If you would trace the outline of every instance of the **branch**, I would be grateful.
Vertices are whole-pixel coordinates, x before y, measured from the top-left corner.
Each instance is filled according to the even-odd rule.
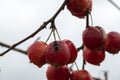
[[[0,55],[1,56],[5,55],[6,53],[13,49],[20,44],[33,37],[34,36],[40,31],[45,28],[46,24],[47,24],[49,23],[44,23],[42,26],[33,33],[24,39],[15,44],[14,44],[8,49],[2,53]]]
[[[111,3],[120,11],[120,7],[113,1],[111,0],[107,0]]]
[[[77,50],[78,52],[84,48],[84,47],[83,43],[82,46],[78,47]]]
[[[24,54],[26,55],[27,53],[28,52],[21,49],[15,48],[13,48],[13,50]],[[0,43],[0,44],[2,47],[11,48],[11,46],[5,43],[1,42]]]
[[[0,55],[1,56],[5,55],[7,53],[11,50],[15,48],[17,46],[24,42],[33,37],[38,33],[45,28],[46,28],[46,27],[50,22],[51,24],[54,23],[55,18],[56,18],[61,11],[62,11],[69,0],[65,0],[61,6],[53,16],[53,17],[49,19],[49,20],[45,22],[34,32],[30,35],[24,39],[15,44],[14,44],[8,49],[2,53]]]
[[[91,78],[94,80],[102,80],[102,79],[94,77]]]

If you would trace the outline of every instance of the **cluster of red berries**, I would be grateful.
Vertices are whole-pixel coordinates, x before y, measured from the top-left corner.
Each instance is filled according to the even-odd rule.
[[[107,34],[106,34],[105,30],[101,27],[99,26],[91,27],[91,26],[89,27],[85,30],[83,31],[83,35],[82,35],[84,47],[83,50],[83,56],[85,60],[89,63],[93,64],[94,65],[100,65],[100,64],[105,58],[105,51],[109,52],[111,54],[115,54],[119,53],[120,49],[120,33],[113,31],[112,31]]]
[[[110,52],[108,53],[114,54],[118,53],[120,50],[120,33],[116,32],[113,31],[108,33],[107,35],[105,31],[102,27],[98,26],[94,26],[96,27],[90,26],[88,25],[86,30],[84,31],[82,36],[83,38],[83,42],[84,46],[83,51],[83,56],[85,60],[89,63],[93,64],[94,65],[100,65],[100,64],[105,58],[105,51]],[[77,17],[79,18],[83,18],[92,11],[92,0],[69,0],[68,4],[67,2],[67,7],[69,11],[70,11],[72,15]]]
[[[31,62],[36,65],[36,66],[41,67],[45,64],[47,63],[51,65],[49,66],[48,67],[48,68],[46,72],[46,75],[48,80],[75,80],[76,77],[79,76],[79,80],[83,80],[83,78],[87,80],[92,80],[92,78],[90,74],[85,70],[81,70],[71,71],[67,65],[72,63],[75,62],[75,61],[77,57],[77,49],[74,45],[70,40],[64,39],[66,40],[56,41],[51,42],[48,46],[45,42],[39,41],[37,41],[30,46],[28,50],[28,56]]]
[[[41,41],[37,41],[30,46],[28,50],[28,54],[30,61],[39,67],[41,67],[45,64],[47,63],[51,65],[48,68],[46,73],[48,80],[69,80],[70,77],[70,80],[75,80],[74,78],[78,77],[79,75],[79,80],[83,80],[83,76],[86,75],[85,79],[90,80],[92,80],[92,78],[89,73],[85,70],[81,70],[71,71],[70,70],[68,66],[65,66],[69,64],[74,63],[77,57],[77,49],[73,43],[69,40],[65,39],[66,40],[56,41],[51,42],[48,46],[45,42]],[[102,27],[96,26],[94,27],[89,27],[85,30],[83,32],[83,36],[82,34],[84,47],[83,50],[83,56],[85,60],[86,61],[91,64],[96,65],[100,65],[101,62],[104,61],[105,57],[105,51],[107,51],[111,54],[115,54],[119,52],[120,50],[120,33],[116,32],[108,32],[110,33],[106,34]]]
[[[30,61],[39,67],[43,67],[41,66],[44,65],[46,63],[50,64],[57,67],[59,66],[63,66],[74,62],[76,60],[77,56],[77,50],[73,43],[69,40],[65,39],[66,40],[56,41],[51,42],[48,46],[45,42],[41,41],[37,41],[30,46],[28,50],[28,54]]]
[[[37,41],[35,42],[29,47],[28,52],[28,56],[31,62],[36,65],[36,66],[41,67],[45,64],[50,64],[47,69],[46,74],[48,80],[92,80],[92,78],[88,71],[86,70],[77,70],[73,71],[69,69],[68,64],[74,63],[77,57],[78,53],[77,49],[73,43],[73,42],[67,39],[63,39],[65,40],[60,40],[58,41],[56,40],[48,44],[42,41]],[[105,57],[105,51],[110,52],[108,53],[114,54],[118,53],[120,50],[120,33],[116,32],[109,32],[107,35],[104,29],[102,27],[98,26],[92,27],[94,26],[88,26],[83,32],[82,36],[83,44],[83,50],[82,48],[83,53],[83,57],[85,60],[87,62],[94,65],[100,65],[101,62],[104,61]],[[92,0],[69,0],[68,4],[67,2],[67,7],[68,9],[72,14],[73,15],[79,18],[84,18],[88,12],[92,11]]]

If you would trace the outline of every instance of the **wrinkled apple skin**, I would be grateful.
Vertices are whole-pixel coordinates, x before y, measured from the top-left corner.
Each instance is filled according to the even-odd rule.
[[[45,42],[39,41],[37,41],[33,43],[28,49],[27,54],[28,52],[28,56],[30,60],[30,62],[31,62],[39,67],[41,67],[46,63],[45,58],[45,53],[44,55],[46,48],[47,44]]]
[[[70,76],[70,72],[67,66],[65,66],[55,67],[50,65],[47,70],[46,73],[47,79],[50,80],[69,80]]]
[[[50,43],[47,47],[45,53],[45,58],[46,62],[52,65],[57,66],[62,66],[68,64],[70,58],[70,54],[68,46],[66,45],[67,44],[62,41],[54,41]]]
[[[67,45],[69,49],[70,55],[70,59],[68,63],[68,64],[72,63],[76,60],[77,56],[77,49],[73,43],[71,43],[73,42],[67,39],[64,39],[63,42],[65,42]]]
[[[92,50],[94,50],[104,46],[106,39],[106,34],[103,28],[99,26],[94,26],[96,27],[89,27],[83,31],[82,38],[84,45],[88,48]]]
[[[103,62],[105,58],[105,50],[104,49],[100,50],[96,50],[95,52],[95,50],[93,51],[85,47],[83,49],[83,56],[85,60],[89,63],[94,65],[98,65],[99,66],[101,62]]]
[[[71,13],[73,15],[80,18],[84,18],[86,16],[86,12],[88,7],[88,0],[69,0],[68,5],[67,3],[67,8]],[[90,0],[90,8],[89,6],[91,12],[92,8],[92,0]]]
[[[104,47],[106,51],[107,51],[111,54],[117,54],[120,50],[120,33],[112,31],[113,32],[109,32],[107,35],[106,42]]]
[[[83,70],[75,70],[77,71],[73,71],[71,75],[70,80],[93,80],[91,76],[88,72],[89,71]]]

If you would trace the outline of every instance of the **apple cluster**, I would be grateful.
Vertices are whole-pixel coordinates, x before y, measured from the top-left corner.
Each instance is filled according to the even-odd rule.
[[[47,63],[51,65],[48,66],[47,72],[46,70],[46,75],[48,80],[76,80],[76,77],[79,80],[92,80],[92,78],[90,74],[85,70],[78,70],[74,71],[70,70],[68,66],[67,65],[72,63],[75,62],[76,59],[78,54],[77,53],[77,49],[72,42],[73,41],[71,41],[67,39],[63,39],[65,40],[55,41],[54,41],[47,45],[45,42],[41,41],[37,41],[32,44],[28,49],[28,56],[30,60],[30,62],[34,64],[39,67],[41,67],[45,64]]]
[[[63,40],[57,41],[53,41],[49,44],[47,45],[45,42],[41,41],[37,41],[35,42],[29,47],[28,52],[28,56],[31,62],[38,66],[38,67],[42,67],[45,63],[47,63],[56,67],[61,66],[62,66],[72,63],[76,60],[77,56],[77,49],[71,41],[67,39],[65,39]]]
[[[83,31],[82,38],[84,47],[82,51],[83,51],[83,56],[86,61],[91,64],[96,65],[100,65],[100,63],[104,61],[105,57],[105,51],[109,52],[111,54],[117,54],[120,50],[120,33],[113,31],[112,31],[107,34],[106,33],[104,29],[102,27],[98,26],[91,26],[87,25],[87,29],[86,27],[85,31]],[[77,17],[79,18],[83,18],[87,16],[87,15],[91,13],[92,9],[92,0],[69,0],[69,2],[67,4],[67,8],[71,13],[72,15]],[[85,22],[88,23],[90,22]]]
[[[46,42],[42,41],[37,41],[32,44],[28,49],[28,56],[30,60],[30,62],[34,64],[40,68],[44,65],[46,64],[50,64],[49,65],[47,69],[46,74],[48,80],[93,80],[90,74],[87,70],[84,69],[80,70],[79,69],[72,71],[68,66],[68,64],[74,63],[77,57],[78,53],[77,49],[73,43],[73,42],[67,39],[61,40],[56,40],[55,38],[55,40],[48,44]],[[110,32],[106,34],[105,30],[102,27],[98,26],[90,26],[88,25],[86,29],[83,31],[82,36],[83,45],[82,49],[83,53],[83,59],[87,62],[93,65],[100,65],[100,63],[104,61],[105,57],[105,53],[106,51],[111,54],[117,54],[120,50],[120,33],[113,31]],[[69,0],[67,4],[66,3],[67,8],[71,13],[72,15],[77,17],[79,18],[83,18],[92,11],[92,0]]]
[[[53,66],[49,66],[46,73],[48,80],[93,80],[91,76],[88,71],[84,70],[80,70],[70,71],[68,67],[67,66],[63,66],[57,67],[57,68]]]
[[[89,63],[93,64],[94,65],[100,65],[101,62],[104,61],[105,57],[105,51],[106,51],[111,54],[115,54],[119,53],[120,49],[120,33],[113,31],[112,31],[107,34],[106,33],[105,31],[102,27],[98,26],[94,26],[96,27],[89,26],[88,28],[83,31],[82,38],[84,46],[83,51],[83,56],[85,60]]]
[[[51,42],[48,46],[45,42],[41,41],[37,41],[32,44],[28,49],[28,56],[31,62],[36,65],[36,66],[41,67],[45,64],[47,63],[51,65],[48,66],[47,72],[46,70],[46,75],[48,80],[92,80],[92,78],[88,71],[84,70],[76,70],[74,71],[70,70],[68,66],[67,65],[72,63],[76,60],[77,56],[77,49],[71,41],[67,39],[65,39],[61,41],[55,41]]]

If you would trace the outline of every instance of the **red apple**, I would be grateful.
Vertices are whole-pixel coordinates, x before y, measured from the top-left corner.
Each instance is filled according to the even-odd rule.
[[[28,49],[28,53],[27,51],[28,55],[28,56],[31,62],[39,67],[41,67],[46,63],[45,60],[45,53],[44,55],[46,48],[47,44],[45,42],[41,41],[38,41],[34,42]]]
[[[82,36],[83,42],[86,47],[92,50],[99,49],[97,48],[103,47],[104,44],[106,39],[106,34],[103,28],[98,26],[94,26],[96,27],[89,27],[84,30]]]
[[[105,50],[112,54],[117,54],[120,50],[120,33],[112,31],[113,32],[109,32],[107,35],[107,37],[106,42],[104,48],[105,46]]]
[[[88,71],[84,70],[75,70],[77,71],[73,71],[71,75],[70,80],[92,80],[92,78]]]
[[[54,41],[50,43],[47,47],[45,53],[45,58],[46,62],[52,65],[57,66],[62,66],[68,64],[70,58],[70,54],[69,49],[67,45],[67,44],[62,41]]]
[[[86,16],[86,12],[88,7],[88,0],[69,0],[68,4],[67,5],[68,10],[69,10],[72,14],[73,15],[80,18],[84,18]],[[90,0],[90,12],[92,9],[92,0]]]
[[[55,66],[49,66],[47,70],[46,75],[48,80],[69,80],[70,76],[70,72],[67,66],[53,67]]]
[[[105,57],[105,50],[104,49],[98,50],[94,50],[94,51],[89,49],[85,47],[83,49],[83,56],[86,61],[91,64],[96,65],[100,65],[100,63],[104,61]]]
[[[63,42],[65,42],[67,45],[69,49],[70,53],[70,59],[68,63],[72,63],[76,60],[77,56],[77,49],[73,43],[71,43],[73,42],[67,39],[64,39]]]
[[[87,10],[88,6],[91,11],[92,9],[92,0],[75,0],[75,1],[77,5],[80,10],[85,12]]]

